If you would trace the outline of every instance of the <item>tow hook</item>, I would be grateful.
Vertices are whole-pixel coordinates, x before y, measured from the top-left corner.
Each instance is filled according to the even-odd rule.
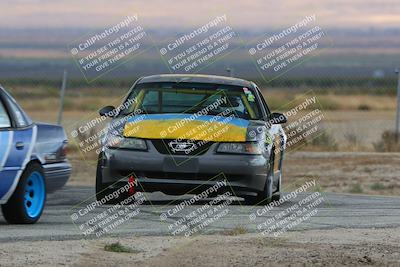
[[[129,177],[128,180],[129,189],[128,191],[128,195],[131,196],[135,194],[135,178],[133,175]]]

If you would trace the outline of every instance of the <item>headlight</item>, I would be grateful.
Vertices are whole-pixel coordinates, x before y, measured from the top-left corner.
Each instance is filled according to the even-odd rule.
[[[248,142],[246,143],[222,143],[218,145],[217,152],[220,153],[226,153],[245,154],[251,154],[255,155],[262,154],[262,149],[259,143],[255,142]]]
[[[107,142],[107,147],[112,148],[132,149],[135,150],[147,150],[147,146],[145,140],[136,138],[126,138],[119,136],[110,136]]]

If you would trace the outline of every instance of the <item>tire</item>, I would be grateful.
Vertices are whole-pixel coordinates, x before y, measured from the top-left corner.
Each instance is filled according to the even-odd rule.
[[[277,186],[277,191],[273,194],[272,199],[272,201],[279,201],[281,198],[282,192],[281,194],[282,188],[282,166],[279,167],[281,167],[280,169],[279,178]]]
[[[117,198],[113,198],[108,200],[104,198],[117,190],[114,188],[110,188],[111,184],[105,184],[103,183],[102,170],[102,163],[103,155],[101,152],[99,155],[96,172],[96,200],[99,201],[103,201],[102,203],[106,205],[113,205],[118,204],[125,199],[129,197],[129,195],[127,194],[122,194]]]
[[[270,180],[267,176],[267,180],[263,191],[257,194],[257,196],[251,196],[245,197],[245,204],[248,205],[264,205],[269,204],[272,200],[273,196],[271,195],[272,193],[272,180]]]
[[[273,194],[272,199],[272,201],[279,201],[281,198],[281,193],[280,192],[278,193]]]
[[[257,196],[249,196],[244,198],[245,200],[245,204],[248,205],[264,205],[270,203],[273,199],[272,191],[273,177],[273,172],[274,152],[274,148],[272,151],[269,167],[268,173],[266,179],[265,185],[263,191],[257,194]]]
[[[272,195],[272,201],[279,201],[281,197],[281,181],[282,177],[280,172],[279,179],[277,187],[277,191]]]
[[[33,224],[37,222],[41,216],[46,202],[46,184],[45,179],[41,165],[37,163],[31,163],[26,167],[21,176],[18,184],[13,194],[6,204],[1,206],[3,215],[7,222],[11,224]]]

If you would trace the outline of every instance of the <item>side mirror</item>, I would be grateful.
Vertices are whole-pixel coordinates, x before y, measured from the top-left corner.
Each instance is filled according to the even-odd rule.
[[[99,111],[99,115],[102,116],[110,117],[114,117],[115,113],[115,107],[113,106],[106,106],[102,108]]]
[[[287,118],[284,114],[280,113],[271,113],[269,117],[268,122],[269,123],[272,125],[273,124],[282,124],[287,123]]]

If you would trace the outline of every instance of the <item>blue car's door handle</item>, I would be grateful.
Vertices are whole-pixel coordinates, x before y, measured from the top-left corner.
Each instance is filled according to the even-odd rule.
[[[15,146],[17,150],[22,150],[24,147],[24,143],[22,142],[17,142]]]

